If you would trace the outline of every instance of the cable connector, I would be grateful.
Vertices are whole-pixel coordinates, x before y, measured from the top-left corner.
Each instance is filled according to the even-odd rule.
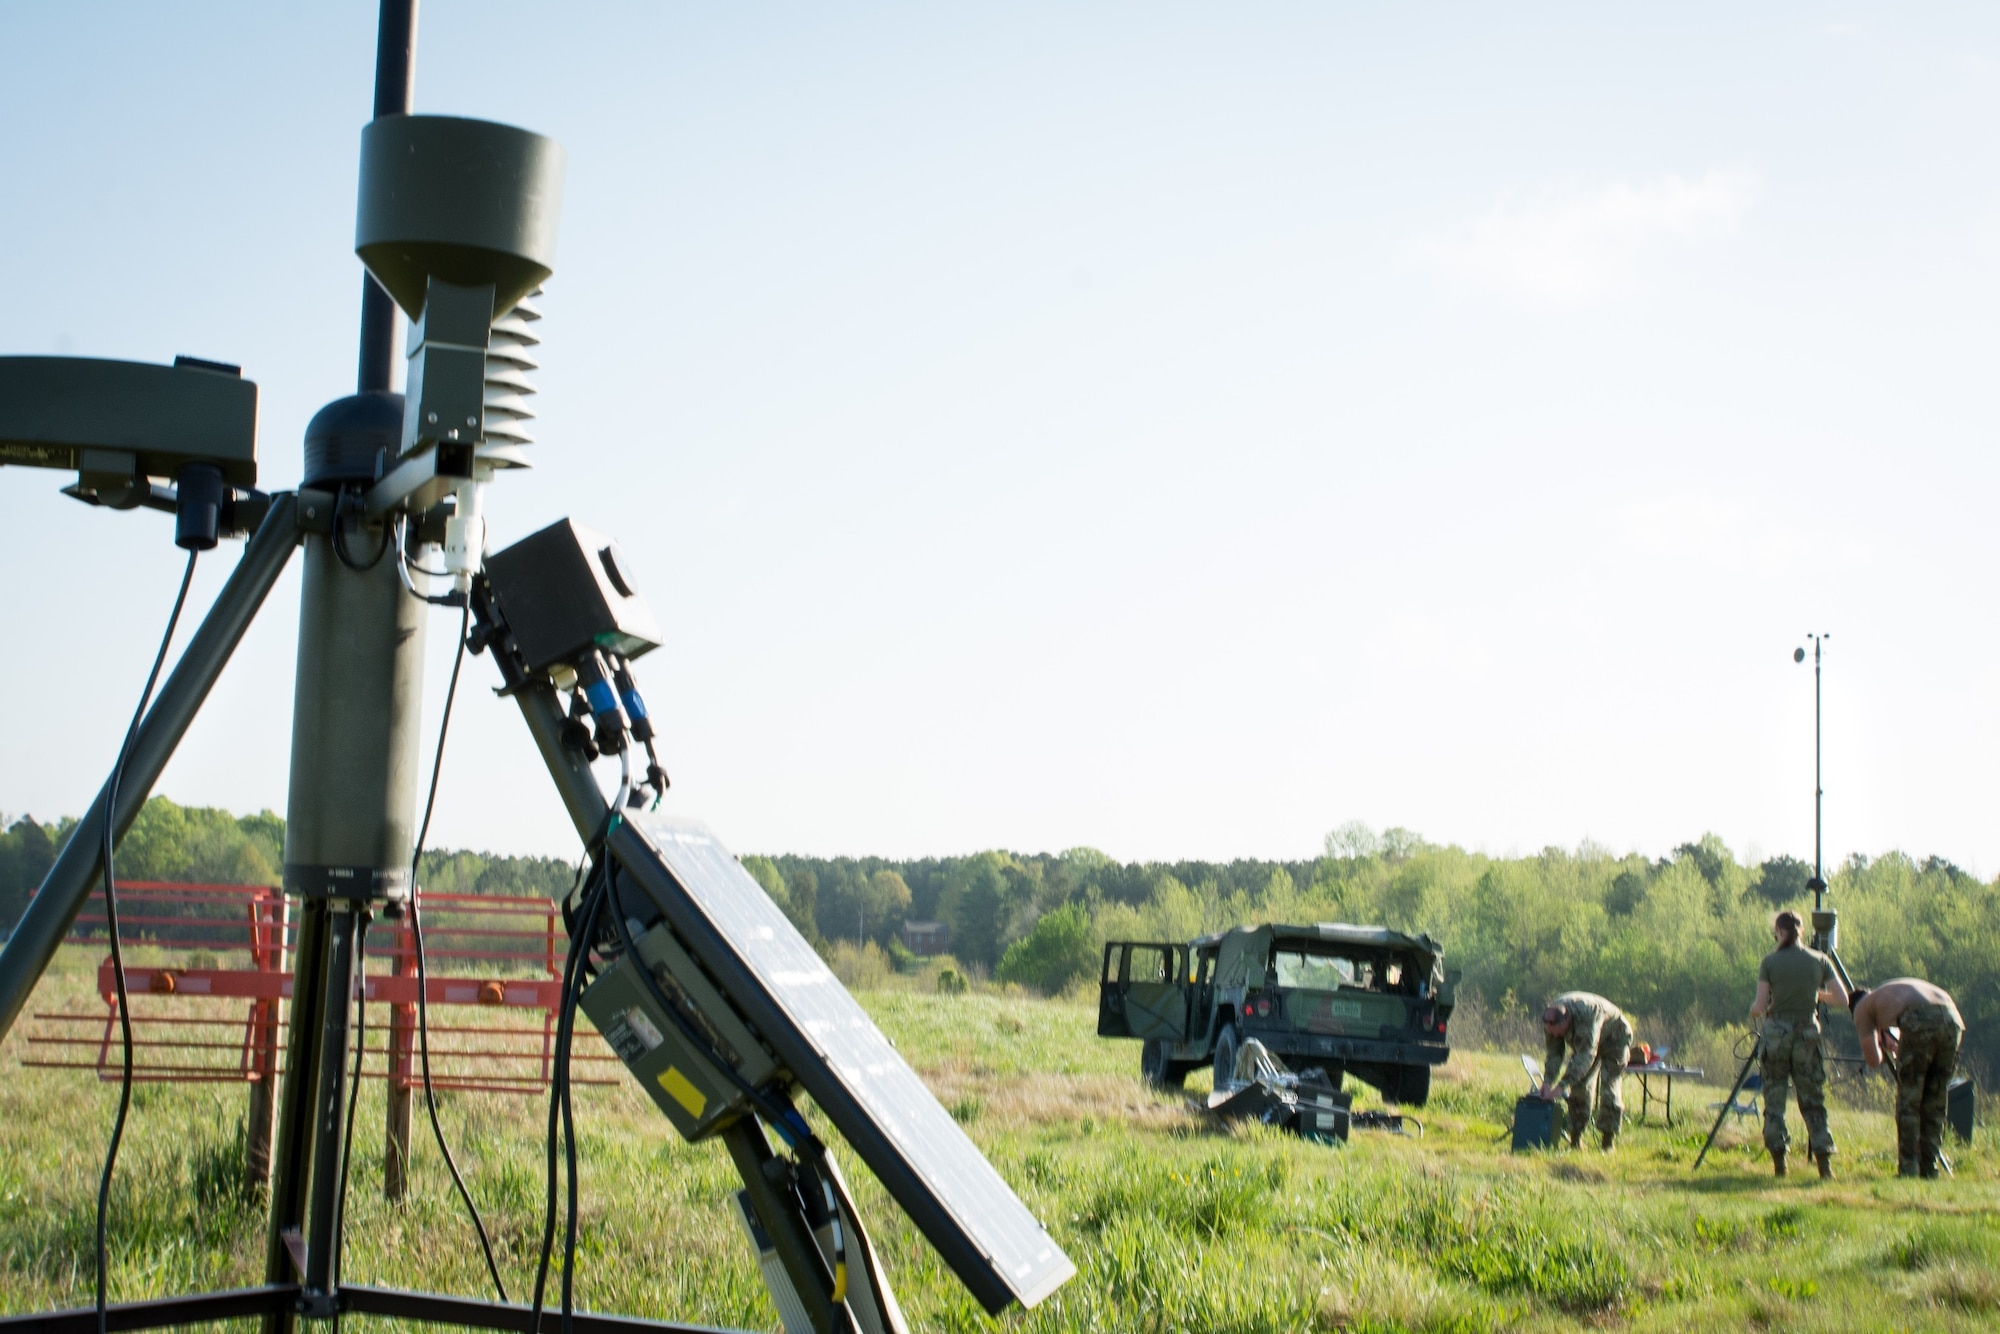
[[[469,594],[474,575],[478,573],[484,558],[486,543],[486,525],[483,513],[484,491],[491,469],[475,466],[473,477],[460,482],[455,490],[456,505],[451,517],[446,520],[442,559],[445,574],[452,579],[454,590],[461,595]]]
[[[626,749],[628,736],[628,723],[612,680],[601,655],[593,650],[582,657],[576,664],[578,682],[595,723],[595,743],[603,754],[618,754]]]
[[[620,699],[630,721],[632,737],[643,743],[652,741],[655,735],[646,706],[639,692],[628,663],[621,657],[613,656],[614,678]]]
[[[571,695],[569,716],[562,725],[560,740],[564,749],[582,754],[587,761],[593,762],[599,757],[599,750],[593,739],[588,705],[581,690],[576,690]]]
[[[659,761],[655,746],[656,733],[651,723],[649,713],[627,660],[615,655],[611,659],[614,670],[614,677],[624,709],[631,722],[631,735],[644,745],[648,758],[645,785],[653,791],[653,805],[656,809],[670,784],[670,779]],[[635,789],[630,803],[635,807],[644,804],[643,794]]]

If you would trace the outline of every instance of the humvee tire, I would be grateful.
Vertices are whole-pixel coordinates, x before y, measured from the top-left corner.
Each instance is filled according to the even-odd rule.
[[[1432,1070],[1426,1065],[1396,1067],[1388,1082],[1389,1087],[1384,1090],[1385,1099],[1404,1106],[1420,1107],[1426,1104],[1430,1087]]]
[[[1149,1086],[1164,1089],[1182,1089],[1189,1070],[1187,1063],[1170,1059],[1167,1054],[1167,1044],[1163,1039],[1151,1038],[1143,1041],[1141,1056],[1141,1075]]]
[[[1213,1086],[1216,1090],[1222,1090],[1234,1083],[1234,1075],[1240,1043],[1237,1027],[1233,1021],[1226,1021],[1220,1028],[1215,1038],[1213,1068],[1214,1073]]]

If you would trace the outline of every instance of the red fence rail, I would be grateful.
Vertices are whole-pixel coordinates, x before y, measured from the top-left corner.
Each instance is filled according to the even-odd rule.
[[[286,966],[295,934],[282,893],[269,887],[133,881],[118,886],[134,1032],[134,1078],[145,1082],[270,1082],[278,1072],[293,976]],[[429,1027],[434,1088],[529,1093],[546,1090],[552,1073],[561,966],[568,945],[554,904],[544,898],[418,892],[426,940],[427,1007],[472,1007],[495,1017],[470,1023],[452,1008]],[[415,1048],[418,986],[414,936],[407,922],[381,922],[369,930],[362,993],[369,1038],[362,1074],[404,1092],[420,1081]],[[35,1013],[25,1065],[93,1070],[104,1080],[119,1079],[121,1063],[114,976],[108,955],[96,975],[104,1011]],[[615,1058],[586,1026],[571,1061],[576,1083],[615,1083],[599,1070]],[[106,939],[101,897],[95,895],[72,929],[70,943],[92,945]],[[538,1023],[501,1023],[499,1014],[530,1016]],[[240,957],[242,966],[226,966],[224,956]]]

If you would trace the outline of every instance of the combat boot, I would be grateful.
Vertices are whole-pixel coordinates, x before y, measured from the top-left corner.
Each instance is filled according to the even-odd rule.
[[[1927,1151],[1920,1156],[1918,1174],[1921,1179],[1934,1180],[1939,1178],[1939,1159],[1936,1151]]]
[[[1918,1163],[1914,1158],[1902,1158],[1899,1162],[1897,1174],[1898,1178],[1915,1178],[1919,1176]]]
[[[1820,1179],[1832,1179],[1834,1175],[1832,1165],[1830,1153],[1816,1151],[1812,1155],[1814,1161],[1817,1166]]]
[[[1601,1132],[1601,1149],[1607,1152],[1612,1150],[1615,1145],[1616,1131],[1605,1130]]]
[[[1771,1148],[1769,1152],[1773,1163],[1775,1177],[1782,1178],[1787,1175],[1786,1160],[1786,1150],[1782,1148]]]
[[[1580,1149],[1580,1145],[1582,1133],[1581,1129],[1570,1132],[1568,1136],[1569,1147],[1574,1150]]]

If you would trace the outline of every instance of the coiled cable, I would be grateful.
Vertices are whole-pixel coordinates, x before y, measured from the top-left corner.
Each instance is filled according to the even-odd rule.
[[[359,503],[359,494],[344,485],[337,494],[333,512],[330,537],[333,551],[340,563],[351,571],[362,573],[371,571],[379,564],[393,543],[392,530],[394,519],[385,519],[383,538],[373,557],[366,564],[358,563],[349,552],[346,543],[344,518],[350,506]]]

